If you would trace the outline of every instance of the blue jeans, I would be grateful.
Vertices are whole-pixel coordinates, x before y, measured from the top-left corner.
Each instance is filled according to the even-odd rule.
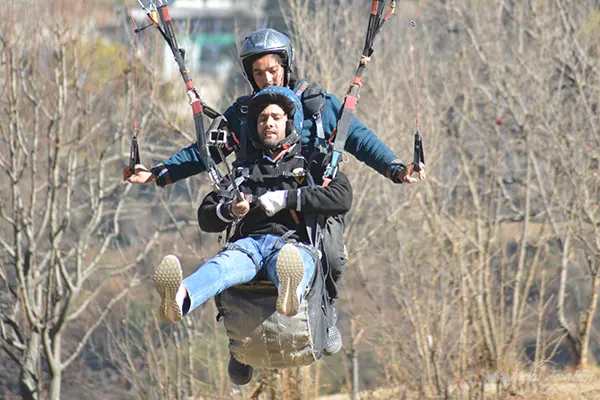
[[[187,313],[228,288],[251,281],[256,275],[258,271],[255,263],[249,255],[239,250],[229,249],[219,253],[200,267],[191,275],[183,280],[191,301],[190,307]],[[247,250],[253,254],[256,261],[265,272],[269,280],[279,288],[279,280],[276,273],[276,264],[279,251],[285,242],[279,240],[281,236],[269,235],[253,237],[248,237],[237,240],[234,244]],[[314,273],[316,262],[315,256],[307,249],[301,246],[295,246],[299,251],[304,264],[304,274],[301,284],[302,294],[306,290]]]

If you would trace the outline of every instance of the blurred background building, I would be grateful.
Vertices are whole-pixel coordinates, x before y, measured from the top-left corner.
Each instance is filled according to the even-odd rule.
[[[246,31],[259,27],[265,20],[265,10],[266,0],[176,0],[169,4],[170,15],[177,25],[177,32],[179,44],[186,52],[186,60],[189,68],[193,71],[203,71],[203,73],[228,74],[235,66],[236,42],[236,31],[241,35]],[[177,72],[177,65],[172,62],[172,57],[169,49],[165,47],[164,72],[169,75]],[[141,8],[137,7],[131,10],[137,24],[147,25],[147,18]]]
[[[249,32],[264,27],[270,27],[286,32],[286,27],[280,11],[278,0],[171,0],[168,4],[171,17],[174,22],[179,47],[185,50],[186,65],[192,73],[192,77],[204,80],[211,80],[221,88],[231,89],[241,85],[247,86],[243,79],[237,56],[237,47]],[[118,10],[118,17],[103,25],[101,29],[106,36],[123,43],[132,43],[133,34],[131,16],[138,27],[146,26],[150,22],[137,2],[130,4],[130,9],[124,8]],[[152,26],[137,36],[140,48],[147,53],[162,48],[164,55],[161,65],[161,74],[166,80],[175,77],[179,73],[170,49],[162,44],[163,40]],[[143,0],[145,5],[149,6],[149,0]]]

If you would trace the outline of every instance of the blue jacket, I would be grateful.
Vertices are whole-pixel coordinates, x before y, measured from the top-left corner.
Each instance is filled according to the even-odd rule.
[[[345,146],[345,150],[381,174],[399,183],[395,178],[397,170],[404,167],[397,156],[370,130],[354,116],[350,126]],[[157,178],[157,186],[164,186],[205,171],[204,166],[199,160],[199,153],[195,143],[180,151],[152,169]],[[336,125],[337,120],[342,104],[334,95],[327,93],[324,106],[321,112],[324,132],[328,140]],[[316,127],[309,115],[305,116],[302,133],[302,154],[308,158],[314,149],[314,143],[317,136]],[[235,103],[225,111],[224,115],[228,122],[229,129],[238,135],[242,132],[241,125],[243,119]],[[214,153],[213,157],[217,163],[222,160]]]

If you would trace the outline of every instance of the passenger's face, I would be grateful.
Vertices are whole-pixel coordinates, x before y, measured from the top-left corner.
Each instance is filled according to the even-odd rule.
[[[284,82],[285,72],[283,67],[279,62],[278,57],[272,54],[268,54],[255,60],[252,64],[252,72],[254,81],[260,90],[267,86],[283,86]]]
[[[288,118],[283,109],[278,104],[270,104],[258,115],[257,128],[258,134],[261,141],[266,148],[272,149],[276,147],[278,143],[282,141],[286,136],[286,125]]]

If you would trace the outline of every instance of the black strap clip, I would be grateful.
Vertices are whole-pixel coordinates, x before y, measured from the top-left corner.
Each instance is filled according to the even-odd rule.
[[[417,172],[421,171],[421,164],[425,165],[424,151],[423,149],[422,138],[418,124],[414,138],[414,156],[413,161],[414,171]]]
[[[129,166],[132,174],[135,174],[135,165],[140,164],[140,160],[138,143],[137,136],[134,134],[132,138],[131,145],[130,153]]]

